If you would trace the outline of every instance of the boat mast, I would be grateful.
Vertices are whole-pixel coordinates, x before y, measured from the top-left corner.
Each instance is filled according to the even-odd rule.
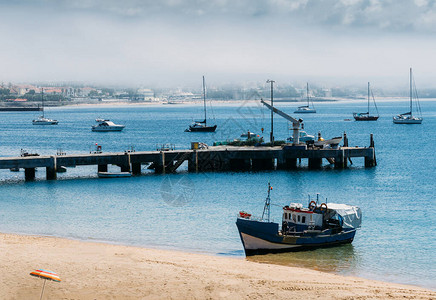
[[[271,128],[270,139],[271,147],[275,146],[274,145],[273,125],[273,115],[274,111],[272,109],[271,111]],[[271,84],[271,106],[273,109],[273,85],[275,81],[273,80],[266,80],[268,81],[266,82]]]
[[[42,106],[42,116],[44,119],[44,100],[43,95],[44,97],[43,88],[41,88],[41,92]]]
[[[203,91],[204,107],[204,125],[206,126],[207,121],[206,110],[206,99],[205,94],[206,96],[205,91],[205,79],[203,75]]]
[[[409,75],[410,79],[410,115],[412,115],[412,68],[410,68],[410,77]]]
[[[264,218],[265,214],[267,214],[267,222],[270,222],[270,192],[272,189],[272,188],[269,181],[268,184],[268,191],[267,198],[266,198],[263,212],[262,217],[262,221]]]
[[[307,83],[307,87],[306,85],[307,91],[307,107],[309,107],[309,92],[308,81]]]
[[[367,112],[369,116],[369,112],[370,100],[370,82],[368,82],[368,109]]]

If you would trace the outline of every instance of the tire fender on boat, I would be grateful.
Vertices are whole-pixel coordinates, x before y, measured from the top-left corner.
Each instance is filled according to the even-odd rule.
[[[322,203],[319,208],[321,208],[319,209],[323,212],[327,211],[327,204],[326,203]]]
[[[315,201],[311,201],[309,204],[309,208],[312,212],[317,206]]]

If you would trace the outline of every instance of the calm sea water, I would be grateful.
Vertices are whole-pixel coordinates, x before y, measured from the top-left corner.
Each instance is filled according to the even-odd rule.
[[[242,209],[260,216],[269,180],[273,186],[272,199],[272,217],[279,222],[281,217],[281,206],[294,202],[307,203],[308,194],[314,196],[319,193],[330,202],[344,203],[361,206],[364,218],[362,226],[352,245],[314,251],[254,257],[250,259],[311,268],[343,274],[417,285],[436,289],[435,197],[436,101],[422,101],[424,121],[422,125],[393,125],[392,115],[408,110],[406,99],[378,102],[381,118],[376,122],[343,121],[352,117],[352,111],[365,111],[365,101],[349,103],[342,102],[316,103],[318,114],[302,116],[305,121],[305,131],[315,135],[320,130],[326,139],[347,132],[350,145],[368,146],[370,133],[374,134],[378,166],[371,169],[363,169],[363,159],[354,159],[350,169],[340,171],[329,168],[319,171],[307,170],[307,162],[303,160],[301,169],[296,171],[199,173],[189,175],[184,164],[177,175],[155,175],[144,167],[144,175],[139,177],[101,180],[96,177],[96,167],[69,168],[66,173],[58,174],[57,181],[45,181],[45,169],[38,170],[36,182],[24,182],[24,173],[0,169],[0,231],[4,232],[58,236],[86,240],[95,240],[134,245],[240,257],[245,257],[235,224],[236,214]],[[156,145],[171,143],[177,148],[190,148],[190,141],[213,142],[237,137],[246,130],[258,133],[265,127],[265,137],[269,135],[270,112],[252,102],[215,105],[210,115],[215,118],[218,128],[216,133],[184,133],[193,117],[200,119],[202,115],[201,105],[178,105],[47,108],[46,116],[60,120],[59,126],[33,126],[30,121],[38,115],[32,112],[10,113],[0,112],[0,156],[18,156],[21,149],[46,155],[56,154],[57,148],[69,153],[88,153],[96,143],[102,145],[104,151],[124,151],[133,145],[137,151],[156,149]],[[127,125],[123,132],[96,133],[89,130],[97,117],[102,117]],[[284,139],[291,134],[285,120],[275,116],[275,140]],[[292,114],[296,103],[276,103],[278,107]]]

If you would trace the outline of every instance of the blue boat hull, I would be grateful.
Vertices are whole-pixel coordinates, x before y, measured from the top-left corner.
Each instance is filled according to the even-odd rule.
[[[343,230],[339,232],[334,232],[330,230],[318,231],[307,231],[303,233],[283,235],[279,234],[277,223],[271,223],[247,219],[238,218],[236,223],[245,252],[247,256],[259,254],[285,252],[297,251],[327,247],[350,243],[354,240],[356,229]]]

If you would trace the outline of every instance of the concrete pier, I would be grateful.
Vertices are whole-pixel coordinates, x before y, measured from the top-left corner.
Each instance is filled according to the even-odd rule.
[[[119,166],[122,172],[131,172],[135,175],[141,175],[141,165],[147,165],[157,173],[174,173],[184,162],[188,161],[188,172],[194,172],[268,170],[292,170],[298,168],[297,160],[307,159],[309,169],[319,169],[323,167],[323,161],[333,164],[336,169],[342,169],[348,166],[347,162],[355,157],[364,157],[364,165],[369,168],[376,166],[376,159],[373,139],[371,135],[370,147],[338,147],[334,149],[321,149],[304,145],[292,146],[257,147],[251,146],[242,147],[230,146],[221,146],[211,147],[207,149],[154,151],[119,153],[95,153],[75,155],[13,157],[0,157],[0,169],[20,168],[25,170],[25,180],[35,180],[35,168],[46,168],[46,179],[53,180],[57,178],[56,172],[57,166],[68,167],[75,167],[83,165],[96,165],[99,172],[107,172],[109,164]]]

